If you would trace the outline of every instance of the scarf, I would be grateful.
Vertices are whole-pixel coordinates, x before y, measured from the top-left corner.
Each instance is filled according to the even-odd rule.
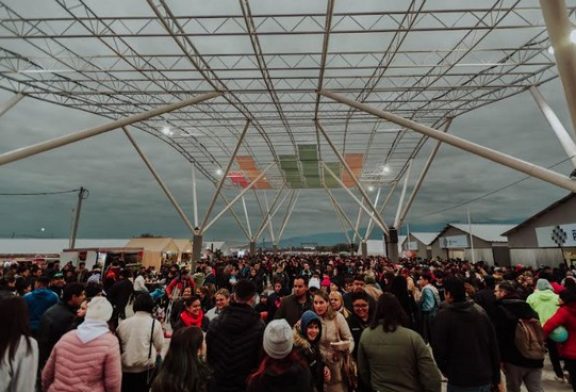
[[[77,336],[83,343],[87,343],[101,336],[110,331],[107,322],[96,320],[90,319],[86,319],[83,323],[78,326],[77,331]]]
[[[202,327],[202,323],[204,315],[204,313],[201,309],[196,317],[191,313],[186,310],[185,310],[180,313],[180,318],[182,322],[185,327],[193,326]]]

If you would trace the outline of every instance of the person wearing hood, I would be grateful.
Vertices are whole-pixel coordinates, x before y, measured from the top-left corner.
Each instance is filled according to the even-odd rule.
[[[263,333],[265,326],[259,315],[252,307],[255,300],[256,288],[253,282],[241,280],[236,283],[231,303],[210,324],[206,335],[207,353],[207,362],[214,372],[210,390],[214,392],[244,392],[246,388],[246,380],[249,374],[257,368],[261,354]]]
[[[554,315],[546,321],[543,327],[544,334],[547,338],[557,327],[561,326],[565,327],[568,333],[568,339],[563,343],[558,345],[558,349],[560,356],[564,359],[566,367],[569,373],[573,390],[576,391],[576,292],[572,290],[565,290],[560,293],[560,306]]]
[[[265,353],[258,368],[248,379],[247,392],[265,392],[269,391],[282,392],[313,392],[311,372],[305,359],[300,356],[297,350],[293,350],[293,334],[292,329],[285,319],[272,320],[265,329],[263,337],[263,348]]]
[[[445,303],[439,311],[434,321],[431,345],[434,357],[439,368],[448,381],[448,391],[453,392],[463,391],[474,392],[490,391],[498,387],[500,380],[500,361],[497,338],[491,322],[484,309],[466,297],[464,281],[458,278],[453,277],[445,279],[443,283],[445,294]]]
[[[544,325],[558,309],[559,303],[559,297],[555,292],[553,287],[547,279],[540,278],[537,282],[536,289],[531,295],[529,295],[526,301],[531,307],[538,314],[541,325]],[[564,376],[558,353],[557,347],[555,342],[547,338],[546,344],[554,371],[558,380],[563,380]]]
[[[108,323],[112,316],[113,309],[108,300],[102,297],[95,297],[89,302],[84,322],[75,330],[70,331],[63,336],[54,347],[46,365],[42,372],[42,390],[47,392],[90,391],[120,392],[122,378],[120,352],[118,340],[110,331]]]
[[[300,355],[306,360],[311,371],[312,383],[315,392],[322,392],[324,383],[330,381],[330,373],[329,369],[325,364],[322,358],[319,344],[321,335],[322,327],[321,319],[312,311],[309,310],[304,312],[299,321],[294,327],[294,344]]]

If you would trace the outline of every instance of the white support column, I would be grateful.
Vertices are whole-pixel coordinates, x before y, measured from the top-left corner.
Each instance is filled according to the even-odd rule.
[[[198,227],[198,213],[197,196],[196,175],[196,170],[194,164],[192,166],[192,187],[193,195],[192,193],[193,203],[194,223],[194,227]]]
[[[373,221],[371,218],[368,223],[364,237],[363,242],[367,241],[369,237],[368,238],[368,233],[372,231],[371,230],[373,225]],[[375,198],[374,205],[376,207],[378,207],[378,204],[381,192],[381,187],[379,187]],[[372,217],[373,214],[369,215]],[[357,229],[356,229],[357,231],[359,230]],[[362,239],[361,236],[360,239]]]
[[[369,208],[368,211],[372,211],[374,214],[373,218],[377,220],[387,234],[388,230],[386,223],[382,219],[380,215],[375,208],[359,180],[357,178],[340,152],[336,147],[328,136],[326,132],[318,121],[316,121],[317,128],[318,128],[345,169],[354,182],[356,186],[360,192]],[[326,164],[323,166],[327,168]]]
[[[248,240],[250,240],[250,238],[249,234],[247,230],[243,225],[240,218],[239,218],[237,214],[234,210],[234,208],[231,208],[230,211],[231,214],[242,231],[245,235]],[[220,196],[226,205],[230,203],[229,202],[225,196],[221,191]]]
[[[347,223],[350,228],[351,229],[355,231],[355,236],[356,236],[361,239],[362,238],[358,232],[355,228],[353,224],[348,217],[343,209],[335,198],[330,191],[326,186],[324,187],[332,203],[343,220]]]
[[[419,190],[439,149],[442,143],[439,141],[437,141],[424,166],[407,202],[403,209],[400,217],[399,226],[402,225],[414,201]],[[444,132],[447,132],[452,122],[453,118],[450,117],[446,119],[444,126]]]
[[[394,227],[399,229],[400,225],[400,218],[404,200],[409,180],[410,173],[413,160],[409,160],[408,167],[404,175],[404,181],[403,186],[400,197],[396,214],[394,222]]]
[[[264,217],[263,221],[256,234],[254,237],[254,241],[257,241],[266,227],[278,211],[281,206],[285,201],[288,196],[288,193],[284,193],[285,185],[283,185],[276,195],[273,201],[271,208],[269,210],[266,204],[266,213]],[[284,196],[279,204],[280,196],[284,195]]]
[[[119,128],[135,123],[166,113],[180,109],[184,107],[196,104],[222,95],[222,92],[210,92],[212,93],[203,94],[190,99],[167,105],[145,112],[113,121],[109,123],[52,139],[33,145],[13,150],[0,155],[0,166],[12,162],[19,160],[53,149],[82,140]]]
[[[25,97],[22,93],[18,93],[12,97],[7,101],[1,105],[0,106],[0,117],[4,115],[7,112],[21,100]]]
[[[576,132],[576,74],[574,71],[576,68],[576,46],[570,41],[570,35],[574,28],[573,23],[570,21],[566,5],[564,0],[540,0],[540,4],[548,32],[549,37],[553,47],[556,60],[556,64],[563,87],[568,108],[571,116],[573,128],[573,132]]]
[[[568,132],[564,127],[552,109],[546,102],[544,98],[536,87],[532,85],[530,92],[539,108],[557,137],[565,151],[567,155],[570,159],[575,169],[576,167],[576,145],[570,134]]]
[[[469,231],[469,236],[471,251],[472,264],[474,264],[476,261],[475,254],[473,237],[472,230],[471,218],[469,208],[467,208],[467,216]]]
[[[195,233],[194,228],[186,215],[172,194],[153,167],[148,159],[139,147],[126,127],[122,127],[125,134],[155,179],[176,210],[179,215],[193,235]]]
[[[252,233],[251,226],[247,209],[246,202],[244,196],[242,196],[242,200],[243,208],[247,225],[249,237],[249,239],[252,239]]]
[[[282,223],[279,233],[277,237],[277,241],[280,242],[281,240],[288,222],[291,217],[301,190],[297,190],[299,191],[293,191],[290,202],[289,207]]]
[[[204,219],[200,228],[200,234],[203,234],[205,230],[204,227],[208,221],[209,218],[217,199],[224,184],[226,180],[228,174],[234,162],[234,160],[240,148],[251,123],[251,119],[247,119],[245,126],[241,134],[233,152],[230,158],[226,168],[220,180],[210,203]]]
[[[274,244],[275,242],[275,237],[273,228],[272,219],[270,219],[272,218],[268,219],[268,225],[269,231],[271,238],[272,243]],[[264,197],[265,207],[267,211],[270,211],[267,194],[268,193],[264,192]],[[284,197],[287,197],[287,193],[286,196]]]
[[[384,119],[388,121],[410,129],[453,146],[516,170],[533,177],[537,178],[576,193],[576,183],[566,176],[557,173],[551,170],[538,166],[492,149],[482,146],[464,139],[421,124],[391,113],[376,109],[368,105],[354,101],[343,96],[329,91],[322,90],[319,93],[334,100]]]
[[[363,208],[359,208],[355,226],[355,231],[357,232],[359,229],[362,217]],[[356,240],[356,235],[354,234],[353,242],[357,241]],[[364,203],[364,201],[362,198],[362,203]],[[361,240],[361,238],[358,239]]]
[[[349,189],[345,185],[341,179],[322,161],[322,164],[327,172],[336,180],[339,184],[354,200],[367,214],[369,216],[372,211],[362,203],[354,193]],[[381,229],[384,233],[388,233],[388,227],[377,219],[375,214],[372,218],[375,222]]]
[[[391,198],[396,188],[399,183],[398,181],[394,181],[394,183],[388,193],[383,203],[378,210],[381,215]],[[367,234],[365,238],[368,239],[370,236],[372,232],[373,228],[371,225],[370,230],[368,230],[366,234]]]
[[[263,178],[266,173],[276,162],[272,162],[262,170],[260,174],[245,188],[235,197],[232,200],[228,205],[209,222],[205,225],[204,230],[205,231],[207,230],[232,206],[247,192],[259,181]]]

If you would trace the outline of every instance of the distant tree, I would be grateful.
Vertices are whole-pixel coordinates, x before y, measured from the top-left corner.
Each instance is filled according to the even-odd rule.
[[[136,238],[159,238],[162,236],[157,236],[153,234],[149,233],[144,233],[140,235]]]

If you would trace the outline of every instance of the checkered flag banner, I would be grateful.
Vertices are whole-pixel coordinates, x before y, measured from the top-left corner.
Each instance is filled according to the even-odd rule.
[[[567,238],[567,234],[561,227],[557,225],[552,231],[551,239],[559,246],[561,246],[565,243]]]

